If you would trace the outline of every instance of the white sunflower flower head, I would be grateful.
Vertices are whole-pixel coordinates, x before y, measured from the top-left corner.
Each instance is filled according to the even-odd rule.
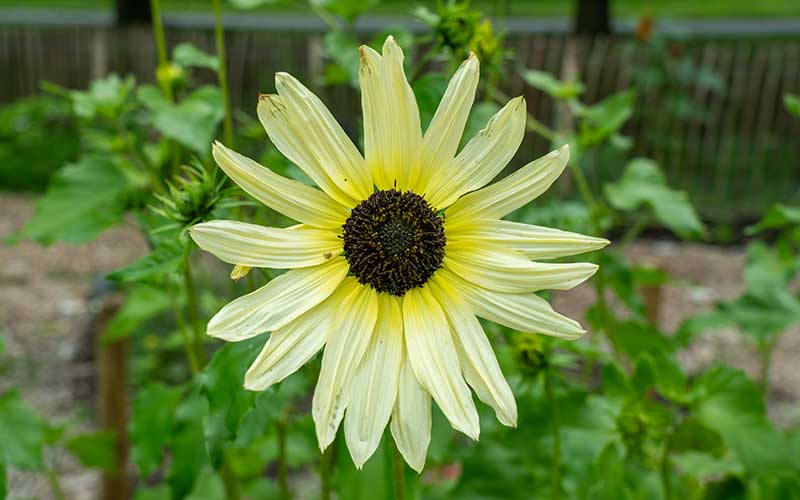
[[[495,410],[499,422],[515,427],[518,408],[477,316],[520,331],[573,339],[585,334],[580,324],[559,314],[533,292],[546,289],[567,290],[589,278],[598,267],[589,263],[544,263],[536,261],[602,249],[607,240],[501,219],[546,191],[566,167],[570,151],[565,145],[487,187],[512,159],[525,134],[526,105],[522,96],[509,101],[459,153],[458,148],[478,85],[480,63],[473,54],[456,71],[424,136],[421,130],[418,106],[403,70],[403,51],[390,36],[380,52],[361,46],[360,81],[364,119],[365,150],[363,156],[318,97],[293,77],[283,72],[276,75],[277,95],[263,95],[258,102],[258,115],[274,145],[313,180],[318,189],[281,176],[216,142],[212,154],[222,170],[251,196],[301,224],[290,228],[270,228],[241,222],[216,220],[193,226],[190,234],[199,246],[240,269],[263,268],[289,269],[261,288],[224,306],[208,323],[208,335],[228,341],[240,341],[268,331],[272,333],[244,379],[245,388],[259,392],[288,377],[324,348],[312,409],[320,450],[330,446],[343,419],[346,443],[356,466],[361,468],[377,448],[386,425],[406,462],[417,471],[423,470],[431,431],[431,400],[435,401],[454,428],[477,441],[480,425],[472,393]]]

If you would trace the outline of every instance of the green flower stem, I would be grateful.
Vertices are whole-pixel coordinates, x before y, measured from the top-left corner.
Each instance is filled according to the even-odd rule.
[[[228,459],[226,457],[221,467],[221,473],[223,482],[225,487],[226,497],[227,500],[241,500],[241,486],[238,478],[232,468]]]
[[[234,142],[232,113],[227,75],[227,67],[224,32],[222,21],[221,4],[221,0],[213,0],[214,20],[217,57],[219,62],[217,71],[218,81],[221,90],[225,113],[223,124],[223,137],[228,147],[234,147]]]
[[[560,421],[558,408],[553,388],[551,368],[544,371],[544,386],[546,397],[550,412],[550,417],[552,426],[553,448],[553,458],[551,464],[551,499],[556,500],[560,498],[560,469],[561,457],[560,434]]]
[[[406,496],[405,477],[405,462],[393,438],[389,435],[389,440],[391,444],[392,452],[393,487],[395,500],[405,500]]]
[[[168,62],[165,37],[159,0],[150,0],[151,8],[151,18],[157,52],[158,62],[159,67],[167,66]],[[173,99],[172,90],[169,86],[162,86],[162,89],[169,101]]]
[[[278,470],[279,498],[282,500],[290,500],[291,496],[288,484],[287,449],[287,435],[288,411],[284,411],[282,416],[276,425],[278,444]]]
[[[335,440],[333,441],[323,453],[320,460],[321,500],[331,500],[331,477],[332,457]]]
[[[668,434],[664,442],[662,454],[660,471],[662,490],[664,500],[671,500],[672,496],[672,491],[670,479],[671,479],[670,455],[671,449],[671,434]]]
[[[47,468],[46,474],[53,496],[57,500],[66,500],[66,496],[61,485],[60,479],[56,471],[51,468]]]
[[[197,298],[191,266],[192,243],[190,242],[185,255],[183,275],[186,290],[187,312],[193,333],[193,341],[197,367],[202,368],[206,361],[206,356],[203,339],[203,332],[199,318]]]
[[[196,375],[199,371],[200,367],[196,356],[192,334],[187,326],[181,309],[177,300],[173,297],[172,303],[175,314],[176,323],[183,339],[184,348],[189,364],[192,375]]]
[[[773,336],[773,337],[759,345],[759,350],[761,355],[760,378],[760,385],[761,385],[765,401],[767,396],[769,388],[769,372],[773,353],[778,341],[779,336]]]

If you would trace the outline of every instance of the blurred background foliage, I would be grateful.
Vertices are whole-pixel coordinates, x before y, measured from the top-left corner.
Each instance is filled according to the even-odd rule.
[[[671,123],[703,123],[711,112],[696,96],[730,96],[729,79],[690,55],[676,39],[654,33],[648,16],[625,39],[625,49],[647,57],[631,59],[629,85],[600,95],[579,70],[579,39],[565,38],[556,73],[529,65],[525,46],[511,46],[503,29],[486,15],[574,15],[570,2],[442,2],[413,6],[397,1],[312,0],[307,3],[237,0],[225,6],[225,13],[302,12],[322,18],[327,31],[313,36],[303,76],[326,95],[342,97],[331,106],[360,144],[357,84],[358,45],[379,45],[390,32],[407,51],[407,70],[426,127],[452,73],[469,51],[481,57],[482,83],[465,132],[466,139],[481,129],[510,95],[533,93],[549,117],[529,116],[527,145],[506,174],[530,159],[528,153],[569,143],[573,153],[567,174],[553,192],[511,215],[511,219],[611,238],[615,245],[589,257],[602,267],[591,283],[595,293],[582,323],[590,332],[586,339],[571,344],[483,323],[517,398],[520,413],[518,429],[502,428],[487,407],[481,406],[482,439],[477,444],[454,432],[436,409],[426,471],[420,477],[406,469],[407,498],[554,498],[800,499],[800,434],[796,422],[778,428],[767,416],[769,369],[778,338],[800,322],[797,276],[800,265],[800,215],[796,186],[784,186],[781,200],[768,191],[760,194],[767,209],[735,218],[713,217],[720,211],[695,209],[692,194],[672,184],[670,172],[657,158],[643,157],[638,145],[654,135],[631,136],[671,116]],[[229,61],[222,57],[225,38],[217,37],[213,49],[182,40],[174,31],[168,41],[155,23],[157,61],[144,78],[110,72],[77,89],[43,81],[40,95],[17,100],[0,109],[0,179],[7,190],[43,191],[32,219],[6,241],[89,243],[114,226],[131,223],[147,242],[149,254],[107,275],[125,300],[99,335],[101,347],[129,345],[130,374],[115,389],[131,395],[129,420],[122,422],[124,436],[101,427],[87,432],[70,418],[46,420],[32,409],[18,389],[5,386],[0,394],[0,497],[7,495],[6,468],[33,471],[48,478],[55,498],[65,497],[48,450],[64,449],[87,467],[127,480],[135,499],[312,498],[372,499],[392,497],[391,452],[385,441],[361,472],[355,470],[341,439],[320,457],[308,408],[319,359],[271,390],[256,394],[242,389],[243,374],[267,337],[222,346],[204,335],[204,323],[223,304],[273,278],[272,272],[256,270],[236,281],[222,280],[230,269],[204,261],[185,233],[190,224],[217,218],[234,218],[267,225],[287,226],[292,222],[249,200],[221,174],[209,156],[212,140],[219,139],[284,175],[309,183],[300,170],[281,157],[268,142],[249,105],[228,110],[226,104],[252,101],[227,92]],[[633,264],[623,252],[646,231],[678,240],[733,240],[746,245],[745,292],[666,331],[659,326],[648,291],[673,280],[660,269]],[[756,347],[762,362],[759,378],[719,362],[699,373],[688,373],[679,356],[697,336],[730,325]],[[648,14],[681,16],[786,14],[794,10],[791,1],[762,2],[651,2]],[[419,29],[383,27],[371,33],[355,28],[365,15],[406,13],[419,21]],[[772,112],[796,131],[800,120],[799,97],[787,93]],[[796,174],[798,154],[796,140],[770,153]],[[162,8],[207,11],[208,3],[164,0]],[[612,1],[614,16],[640,12],[638,2]],[[0,343],[0,374],[19,369]],[[260,67],[262,91],[271,90],[271,73],[288,68]],[[601,22],[590,42],[608,42]],[[692,128],[681,128],[680,144],[693,141]],[[119,438],[130,442],[130,457],[118,451]],[[63,0],[46,6],[76,7],[79,3]],[[99,0],[80,7],[109,8]],[[744,202],[734,197],[721,210]],[[146,9],[159,22],[159,10]],[[797,52],[797,39],[785,42]],[[758,136],[758,127],[741,133]]]

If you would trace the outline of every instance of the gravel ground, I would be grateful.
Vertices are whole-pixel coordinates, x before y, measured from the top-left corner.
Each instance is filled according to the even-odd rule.
[[[5,337],[8,353],[14,360],[10,375],[0,379],[0,391],[12,386],[20,387],[27,401],[50,420],[58,423],[79,422],[88,427],[92,402],[76,396],[74,380],[91,373],[92,367],[74,361],[76,352],[81,346],[88,308],[87,297],[92,279],[133,260],[146,252],[145,244],[133,228],[123,226],[110,231],[91,244],[80,246],[55,244],[45,249],[28,241],[15,246],[0,246],[0,332]],[[741,276],[744,259],[743,248],[720,248],[707,245],[644,240],[633,244],[627,253],[631,260],[663,268],[674,280],[663,288],[660,321],[662,329],[673,331],[686,316],[711,307],[717,301],[735,297],[743,291]],[[775,353],[771,374],[769,410],[773,420],[782,425],[797,425],[800,421],[800,371],[793,365],[800,354],[800,331],[796,330],[784,335]],[[734,331],[725,330],[700,336],[680,357],[690,372],[696,372],[713,363],[723,361],[744,369],[754,377],[759,371],[758,357],[753,347]],[[62,476],[62,485],[68,499],[91,499],[96,488],[97,475],[84,471],[67,456],[56,454],[47,457],[48,461]],[[0,197],[0,240],[20,228],[33,213],[33,200],[28,196],[3,193]],[[11,498],[51,498],[50,487],[41,476],[12,470],[10,477]],[[593,299],[592,287],[584,285],[572,291],[556,295],[554,307],[563,313],[578,318]]]

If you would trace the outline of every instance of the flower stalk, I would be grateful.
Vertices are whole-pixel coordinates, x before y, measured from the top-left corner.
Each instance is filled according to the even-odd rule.
[[[560,467],[561,457],[560,434],[560,421],[557,403],[554,392],[551,368],[544,371],[544,385],[545,393],[550,413],[552,428],[553,450],[553,456],[551,464],[551,499],[556,500],[560,498]]]
[[[225,43],[224,28],[222,23],[221,0],[213,0],[214,22],[217,57],[218,57],[218,66],[217,70],[218,82],[221,90],[224,108],[223,135],[225,141],[230,147],[234,147],[234,141],[232,117],[232,113],[227,76],[227,67]]]
[[[393,438],[390,437],[389,442],[390,440],[392,451],[393,490],[395,500],[405,500],[406,496],[405,487],[404,460]]]

